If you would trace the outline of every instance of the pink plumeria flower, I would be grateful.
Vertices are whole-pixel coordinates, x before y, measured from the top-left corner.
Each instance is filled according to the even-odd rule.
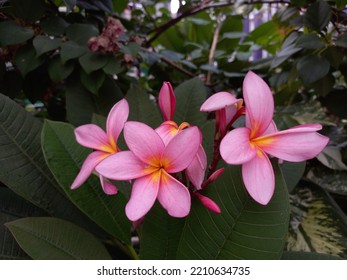
[[[227,92],[219,92],[214,94],[205,101],[200,108],[200,111],[207,112],[216,112],[216,123],[217,129],[220,133],[221,137],[224,137],[230,124],[240,115],[243,114],[243,99],[236,99],[231,93]]]
[[[93,172],[98,164],[103,160],[112,154],[119,152],[119,148],[117,146],[117,141],[129,114],[129,108],[128,103],[124,98],[113,106],[108,115],[106,125],[106,132],[98,126],[94,124],[89,124],[80,126],[75,129],[75,135],[77,142],[81,145],[94,150],[85,160],[79,173],[72,184],[70,189],[75,189],[82,185]],[[102,187],[105,193],[109,195],[117,194],[117,188],[100,175],[100,179]]]
[[[119,152],[108,157],[99,164],[96,168],[97,172],[108,178],[118,180],[125,180],[136,179],[133,185],[130,199],[126,206],[126,215],[132,221],[136,221],[142,218],[152,207],[157,198],[160,204],[167,210],[168,214],[174,217],[184,217],[188,215],[190,211],[191,201],[190,193],[186,186],[171,175],[173,173],[177,173],[187,168],[197,153],[201,140],[201,134],[197,127],[191,127],[184,130],[175,137],[166,145],[158,134],[151,128],[145,124],[137,122],[127,122],[124,127],[124,137],[130,151],[125,151]]]
[[[316,132],[323,127],[318,124],[311,124],[301,125],[282,131],[277,131],[272,121],[274,110],[274,100],[270,89],[266,83],[258,76],[251,71],[246,74],[243,85],[243,93],[246,106],[246,127],[237,128],[228,133],[223,139],[220,146],[220,152],[223,159],[229,164],[242,164],[242,175],[245,186],[251,197],[260,204],[267,205],[273,195],[275,186],[275,181],[273,169],[267,154],[280,159],[293,162],[298,162],[310,159],[319,154],[327,144],[330,139]]]
[[[160,136],[166,145],[178,134],[191,125],[186,122],[184,122],[178,126],[172,119],[174,115],[176,103],[176,100],[173,89],[170,82],[164,82],[162,87],[159,93],[159,106],[163,115],[165,122],[160,125],[156,130],[156,131]],[[187,175],[192,184],[199,190],[200,189],[204,179],[207,165],[207,156],[201,144],[197,153],[190,165],[187,167],[186,172]]]

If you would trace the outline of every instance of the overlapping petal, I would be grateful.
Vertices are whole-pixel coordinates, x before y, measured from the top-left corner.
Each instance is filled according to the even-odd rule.
[[[161,89],[159,93],[159,106],[163,115],[165,121],[167,121],[172,120],[174,115],[176,104],[176,100],[173,89],[170,83],[171,82],[164,82]]]
[[[202,188],[202,184],[204,180],[207,164],[207,156],[201,144],[196,155],[186,170],[187,175],[192,184],[199,190]]]
[[[105,132],[98,126],[94,124],[86,124],[88,125],[83,125],[78,127],[74,130],[75,136],[78,143],[83,146],[93,149],[110,153],[114,152],[110,144],[109,143],[108,138]]]
[[[168,214],[174,217],[178,217],[178,218],[187,216],[190,212],[191,202],[190,194],[187,188],[180,182],[164,171],[162,171],[160,182],[160,186],[158,195],[158,199],[161,205],[167,210]]]
[[[122,151],[117,153],[116,153],[109,156],[101,162],[96,167],[96,171],[101,174],[101,175],[114,180],[129,180],[141,177],[151,173],[151,170],[146,170],[146,164],[139,159],[130,151]]]
[[[80,170],[80,171],[76,177],[70,188],[75,189],[82,185],[92,173],[97,165],[109,155],[110,154],[99,151],[95,151],[88,155],[83,164]]]
[[[329,138],[320,134],[315,131],[315,127],[305,125],[307,126],[302,127],[298,126],[290,129],[267,135],[256,139],[257,145],[267,153],[283,160],[294,162],[298,162],[306,160],[313,158],[319,154],[329,142]]]
[[[122,99],[113,106],[108,115],[107,119],[106,128],[108,139],[111,144],[115,146],[117,142],[119,136],[129,115],[129,107],[128,102],[124,99]]]
[[[265,205],[269,202],[273,195],[275,186],[275,181],[273,169],[271,163],[266,154],[262,151],[258,149],[256,156],[247,162],[242,165],[242,175],[245,186],[248,192],[252,198],[260,204]]]
[[[118,191],[115,185],[114,185],[108,181],[101,175],[99,175],[100,180],[102,188],[105,194],[109,195],[113,195],[117,194]]]
[[[176,136],[179,131],[179,127],[178,126],[175,122],[171,121],[167,121],[163,123],[162,123],[159,127],[155,129],[156,133],[160,136],[164,143],[166,145]]]
[[[145,124],[140,122],[130,121],[125,124],[124,129],[124,137],[128,147],[139,159],[146,163],[151,164],[155,161],[157,162],[160,161],[161,156],[165,147],[164,143],[160,137],[152,128]]]
[[[197,127],[190,127],[185,129],[172,139],[165,148],[162,157],[162,161],[165,165],[165,170],[170,173],[176,173],[181,171],[187,168],[190,164],[194,158],[198,150],[201,143],[201,133]]]
[[[152,175],[149,175],[136,179],[133,185],[131,194],[130,199],[127,204],[125,209],[127,217],[132,221],[136,221],[143,217],[150,210],[154,203],[158,195],[159,187],[160,180],[153,180]]]
[[[251,128],[252,133],[250,137],[257,137],[262,134],[268,127],[273,118],[274,106],[274,102],[272,94],[270,89],[263,79],[251,71],[249,71],[245,77],[243,84],[243,94],[246,106],[246,123],[247,127]]]
[[[211,112],[219,110],[227,107],[228,106],[239,104],[239,106],[242,105],[243,100],[241,99],[236,99],[233,95],[228,92],[219,92],[214,94],[205,101],[200,108],[200,111],[207,112]]]
[[[249,128],[238,128],[233,130],[226,135],[221,142],[220,147],[220,153],[222,157],[227,163],[232,164],[242,164],[250,160],[255,156],[256,152],[256,148],[254,145],[252,146],[249,140],[250,134],[251,132]]]

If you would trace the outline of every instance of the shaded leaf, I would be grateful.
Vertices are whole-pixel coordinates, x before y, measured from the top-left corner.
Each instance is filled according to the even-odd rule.
[[[33,45],[36,51],[37,55],[38,56],[39,56],[45,53],[56,49],[59,47],[60,47],[62,41],[58,38],[53,38],[53,39],[47,36],[36,36],[33,41]]]
[[[64,196],[62,191],[52,175],[45,162],[41,148],[41,131],[42,125],[41,121],[35,118],[30,114],[26,112],[12,100],[0,94],[0,180],[13,191],[19,195],[47,212],[51,215],[73,221],[85,226],[91,226],[91,230],[95,230],[95,226]]]
[[[240,166],[230,167],[230,165],[219,179],[208,186],[204,194],[213,199],[221,208],[221,214],[214,214],[205,209],[198,201],[194,200],[191,212],[186,220],[178,250],[177,258],[182,259],[279,259],[282,254],[282,250],[286,239],[288,226],[289,214],[289,208],[287,188],[280,172],[279,168],[275,166],[276,186],[274,195],[268,206],[263,206],[252,200],[246,192],[241,177],[241,170]]]
[[[146,216],[143,225],[141,229],[141,240],[140,253],[141,259],[166,260],[175,259],[178,245],[181,235],[182,230],[184,225],[184,219],[180,219],[174,218],[168,215],[166,211],[157,203]]]
[[[101,242],[88,232],[72,223],[57,218],[41,217],[37,217],[35,218],[24,218],[6,224],[23,250],[34,259],[50,260],[63,260],[74,259],[78,260],[87,259],[93,260],[104,259],[111,259],[109,254]]]
[[[319,32],[320,31],[324,28],[326,27],[329,22],[332,15],[331,7],[330,6],[326,1],[321,0],[316,2],[315,2],[310,6],[308,8],[304,17],[304,22],[306,26],[310,28]]]
[[[132,84],[130,88],[125,97],[129,104],[130,109],[129,116],[128,120],[139,121],[145,123],[153,128],[159,126],[162,121],[158,108],[156,105],[155,101],[150,99],[150,97],[147,92],[146,92],[141,88],[137,85]]]
[[[300,48],[313,49],[318,49],[324,47],[325,45],[321,40],[316,34],[302,34],[298,39],[296,43],[296,46]]]
[[[87,74],[85,71],[81,70],[80,75],[81,81],[84,87],[88,90],[94,94],[98,95],[99,90],[104,82],[105,78],[105,76],[104,72],[100,71],[95,71],[91,73]]]
[[[50,79],[54,82],[58,82],[63,80],[67,78],[72,72],[74,69],[74,64],[69,62],[63,64],[59,56],[54,56],[50,61],[48,67],[48,71]]]
[[[308,85],[318,80],[328,74],[330,68],[330,64],[329,63],[324,57],[320,57],[312,55],[308,55],[303,57],[299,59],[297,63],[296,68],[300,77],[305,85]]]
[[[299,188],[294,189],[293,195],[291,196],[292,214],[286,248],[291,251],[298,251],[313,252],[339,256],[343,258],[347,258],[347,221],[345,216],[330,196],[330,195],[318,186],[310,182],[302,181]]]
[[[88,52],[79,58],[79,61],[82,67],[87,74],[89,74],[94,71],[98,70],[102,68],[107,64],[110,57],[108,55],[97,53],[92,52]]]
[[[25,76],[31,71],[39,67],[44,61],[44,57],[37,57],[36,51],[35,50],[33,46],[29,45],[25,45],[18,50],[15,55],[13,62],[15,65],[19,70],[23,76]]]
[[[81,46],[75,42],[71,41],[67,41],[67,42],[62,43],[61,47],[61,51],[60,53],[63,64],[64,63],[69,60],[75,58],[77,58],[81,56],[88,51],[86,46]]]
[[[42,146],[46,161],[50,169],[63,190],[70,200],[92,220],[111,235],[118,238],[127,244],[130,244],[130,222],[126,219],[124,211],[125,203],[125,197],[120,193],[115,196],[109,196],[104,193],[101,187],[99,180],[94,176],[89,179],[80,187],[76,190],[71,190],[70,187],[78,173],[86,156],[91,152],[76,142],[72,126],[65,123],[46,121],[42,131]]]
[[[281,170],[288,189],[288,192],[291,192],[295,187],[298,183],[302,177],[305,171],[306,166],[306,162],[305,161],[301,162],[289,162],[285,161],[284,163],[279,165]]]
[[[200,108],[202,104],[206,98],[206,91],[205,87],[200,78],[197,77],[184,82],[175,88],[176,101],[177,99],[176,110],[174,116],[174,120],[179,124],[183,122],[187,122],[193,125],[202,126],[206,121],[207,117],[206,113],[200,112]]]
[[[4,46],[20,44],[28,40],[33,37],[34,33],[33,29],[24,27],[13,21],[3,21],[1,22],[0,23],[0,45]]]
[[[346,108],[347,100],[347,89],[336,89],[332,91],[322,100],[322,104],[327,108],[329,112],[340,118],[345,119],[347,119],[347,112]]]
[[[44,32],[48,35],[52,36],[56,36],[58,37],[62,35],[69,24],[61,17],[57,16],[50,16],[40,21],[40,23],[39,23],[42,30]]]
[[[44,16],[45,10],[46,9],[45,0],[33,0],[29,1],[25,0],[10,0],[10,2],[12,6],[17,17],[26,20],[24,21],[34,22],[38,20],[42,17]]]

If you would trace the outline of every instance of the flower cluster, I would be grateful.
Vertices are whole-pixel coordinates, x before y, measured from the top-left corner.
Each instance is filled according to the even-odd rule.
[[[206,181],[207,158],[202,143],[202,135],[199,128],[186,122],[178,125],[173,120],[176,104],[175,96],[170,83],[165,81],[160,91],[158,103],[165,121],[156,130],[141,122],[128,121],[129,107],[125,99],[118,102],[111,110],[107,119],[106,132],[92,124],[81,126],[75,129],[76,140],[82,145],[94,149],[85,161],[71,188],[77,188],[95,171],[100,177],[102,187],[106,194],[117,194],[117,188],[105,178],[119,180],[134,180],[130,198],[125,209],[127,217],[133,221],[138,221],[146,215],[157,199],[164,209],[173,217],[186,217],[190,211],[192,197],[196,198],[208,209],[216,213],[221,213],[219,206],[211,199],[201,194],[201,190],[221,175],[224,169],[216,169],[217,164],[220,159],[231,165],[242,164],[242,175],[245,186],[251,197],[260,204],[266,205],[273,195],[275,186],[274,173],[268,155],[284,160],[296,162],[314,158],[328,144],[328,138],[317,133],[322,127],[316,124],[300,125],[284,131],[278,131],[273,121],[274,103],[271,91],[265,82],[253,72],[248,72],[243,83],[243,94],[246,107],[243,107],[243,99],[237,99],[228,92],[220,92],[213,95],[201,106],[201,111],[215,112],[216,118],[215,147],[213,160],[209,167]],[[117,145],[117,140],[122,130],[124,130],[124,138],[129,150],[121,151]],[[232,128],[232,124],[240,115],[245,115],[245,127]]]
[[[109,17],[105,26],[102,32],[99,36],[90,38],[88,45],[89,49],[94,52],[110,53],[114,53],[118,51],[120,47],[118,41],[121,34],[124,33],[125,28],[119,20],[112,18],[114,17]]]

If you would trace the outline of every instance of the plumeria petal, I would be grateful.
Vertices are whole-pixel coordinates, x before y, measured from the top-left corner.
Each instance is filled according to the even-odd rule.
[[[94,124],[86,124],[88,125],[83,125],[76,128],[74,131],[77,142],[81,145],[92,149],[106,152],[110,153],[115,152],[111,146],[110,146],[106,133],[98,126]]]
[[[230,106],[225,109],[226,111],[226,124],[228,125],[234,117],[236,115],[237,111],[238,111],[237,106]]]
[[[115,185],[114,185],[108,181],[101,175],[99,175],[102,188],[105,194],[109,195],[113,195],[117,194],[118,191]]]
[[[97,165],[109,155],[108,153],[97,151],[93,151],[95,152],[90,153],[85,160],[80,170],[80,171],[76,177],[70,188],[75,189],[82,185],[92,173]]]
[[[249,136],[251,132],[248,128],[243,127],[239,128],[233,130],[226,135],[222,140],[220,146],[220,152],[222,157],[227,163],[232,164],[241,164],[246,162],[252,159],[256,154],[256,148],[254,145],[252,146],[249,140]]]
[[[200,111],[207,112],[217,111],[217,110],[226,108],[228,106],[235,105],[236,108],[237,104],[242,105],[243,100],[241,99],[236,99],[233,95],[228,92],[219,92],[214,94],[205,101],[200,108]]]
[[[274,133],[278,132],[277,126],[276,125],[274,121],[271,121],[268,127],[262,135],[265,135]]]
[[[224,108],[216,111],[216,115],[215,120],[216,118],[216,125],[219,131],[223,138],[224,134],[225,135],[227,127],[226,113],[226,109]]]
[[[104,160],[96,167],[96,171],[102,175],[110,179],[117,180],[129,180],[141,177],[151,173],[151,171],[146,169],[147,164],[144,163],[139,159],[130,151],[122,151],[111,155]]]
[[[113,106],[109,113],[107,118],[106,129],[109,142],[112,146],[116,147],[116,144],[119,136],[129,115],[129,107],[128,102],[124,99],[122,99]]]
[[[196,155],[193,160],[190,164],[186,169],[187,175],[192,184],[196,187],[197,190],[200,190],[202,188],[202,184],[204,180],[207,164],[207,156],[201,144]]]
[[[164,171],[162,171],[158,196],[159,203],[168,211],[168,214],[174,217],[184,217],[188,215],[190,211],[191,203],[190,193],[186,187],[180,182]]]
[[[217,214],[220,214],[221,212],[221,210],[217,203],[215,202],[211,199],[205,196],[200,194],[199,192],[195,192],[194,194],[200,201],[203,205],[204,207],[213,212]]]
[[[133,185],[131,194],[130,199],[127,204],[125,209],[127,217],[132,221],[136,221],[143,217],[150,210],[154,203],[158,195],[159,187],[160,180],[153,180],[152,174],[136,179]]]
[[[299,126],[289,129],[275,133],[260,137],[255,140],[256,144],[267,153],[283,160],[294,162],[298,162],[306,160],[313,158],[319,154],[329,142],[329,138],[322,135],[314,131],[319,127],[317,126],[310,126],[306,125],[304,126]]]
[[[200,146],[201,142],[201,133],[197,127],[190,127],[185,129],[178,134],[169,142],[164,151],[162,157],[162,162],[165,166],[165,170],[170,173],[175,173],[183,170],[187,168],[190,164],[194,158]],[[178,149],[182,149],[181,151]]]
[[[147,125],[143,123],[131,121],[126,123],[124,127],[124,137],[128,147],[136,156],[144,162],[149,164],[153,164],[153,162],[159,162],[165,146],[164,143],[160,137],[152,128]]]
[[[163,115],[165,121],[168,121],[173,119],[174,111],[175,113],[176,100],[173,89],[170,83],[171,82],[164,82],[161,89],[159,93],[159,106]]]
[[[211,183],[216,180],[223,175],[223,174],[225,170],[225,168],[221,168],[219,169],[218,169],[212,173],[204,183],[202,186],[202,188],[204,188]]]
[[[266,154],[261,150],[257,150],[257,154],[254,158],[247,162],[242,165],[242,175],[245,186],[248,192],[252,198],[260,204],[265,205],[269,202],[273,195],[275,186],[275,182],[273,169],[271,163],[268,158]]]
[[[251,71],[249,71],[246,76],[243,83],[243,94],[246,105],[246,123],[247,127],[251,128],[252,132],[251,137],[256,137],[263,134],[263,133],[268,127],[273,117],[274,107],[274,103],[272,94],[270,89],[266,83],[257,75]]]
[[[171,121],[167,121],[163,123],[162,123],[159,127],[155,129],[156,133],[160,136],[164,143],[166,145],[176,136],[179,131],[179,127],[178,126],[175,122]]]

